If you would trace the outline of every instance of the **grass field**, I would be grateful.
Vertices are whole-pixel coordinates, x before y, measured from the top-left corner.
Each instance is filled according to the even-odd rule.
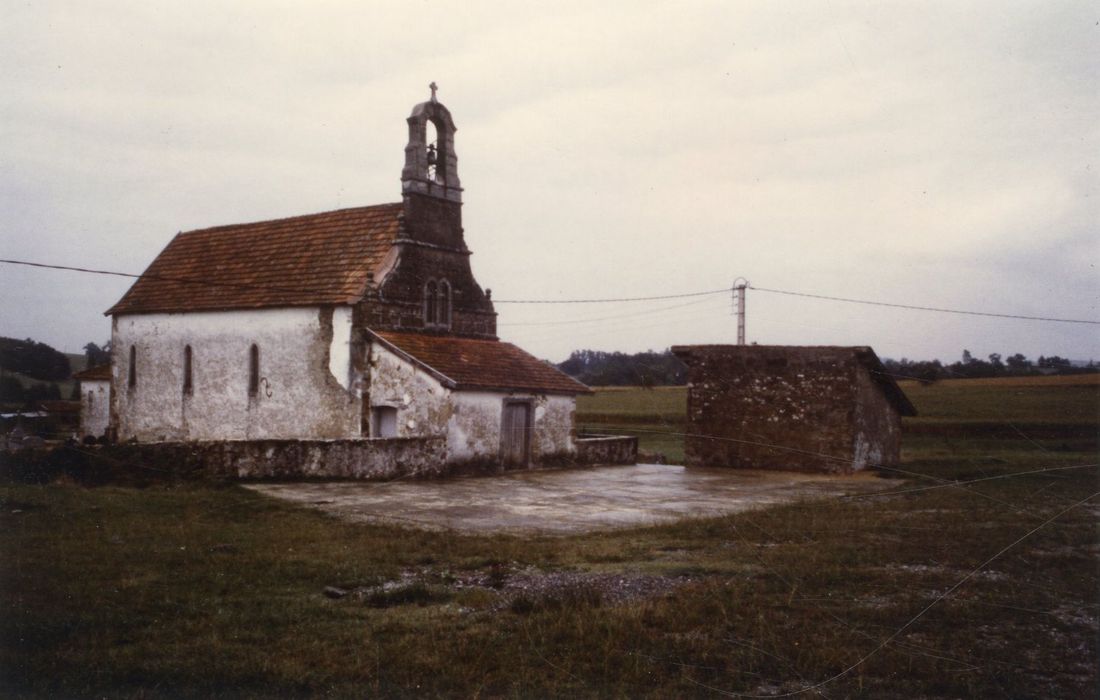
[[[924,385],[911,380],[898,383],[918,410],[918,417],[903,419],[910,433],[948,433],[976,438],[1009,432],[1019,436],[1034,431],[1045,438],[1052,435],[1078,437],[1089,434],[1094,445],[1100,407],[1100,374],[1063,376],[949,380]],[[611,431],[637,435],[643,450],[662,453],[674,464],[683,460],[682,438],[676,434],[685,431],[686,387],[659,387],[652,389],[632,387],[600,387],[595,394],[578,398],[577,425],[594,432]],[[918,438],[910,441],[910,446],[925,442]]]
[[[821,697],[1093,697],[1097,689],[1099,511],[1095,450],[1060,440],[921,434],[902,465],[914,478],[898,481],[891,494],[804,503],[709,519],[568,537],[464,536],[339,521],[234,486],[165,485],[143,488],[0,484],[0,695],[5,697],[270,697],[303,696],[616,697],[806,694]],[[1044,421],[1050,385],[1036,387],[1034,411],[1025,410],[1026,397],[912,393],[927,419],[991,421],[986,409],[1017,399],[1023,422]],[[683,391],[603,392],[588,400],[616,421],[636,410],[636,425],[663,425]],[[518,595],[504,595],[509,581],[543,582]],[[1086,420],[1087,399],[1063,420]],[[327,598],[325,587],[369,593]]]

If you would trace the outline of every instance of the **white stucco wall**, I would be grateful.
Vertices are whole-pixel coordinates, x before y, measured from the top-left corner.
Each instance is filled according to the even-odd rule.
[[[106,380],[80,380],[81,401],[80,424],[80,437],[87,436],[99,437],[105,433],[109,425],[110,409],[110,382]]]
[[[364,395],[368,396],[370,406],[389,406],[397,409],[397,437],[441,437],[445,435],[452,408],[451,391],[445,387],[432,375],[417,365],[407,361],[378,343],[372,343],[369,350],[368,387]]]
[[[533,408],[530,450],[532,461],[537,463],[547,458],[570,454],[574,451],[572,430],[576,399],[571,396],[536,394],[524,392],[457,391],[452,394],[454,406],[448,429],[448,457],[453,461],[499,458],[501,447],[501,427],[505,400],[530,401]]]
[[[505,400],[529,400],[534,408],[532,421],[531,458],[536,463],[546,458],[571,454],[574,450],[572,433],[576,397],[515,392],[450,390],[431,374],[376,343],[371,345],[368,395],[371,406],[389,406],[397,408],[397,437],[430,437],[445,436],[447,440],[447,461],[454,462],[499,460],[501,448],[501,425]]]
[[[114,403],[120,440],[136,437],[139,441],[232,440],[274,438],[320,439],[358,437],[360,424],[359,381],[350,365],[351,309],[343,306],[334,309],[307,308],[164,314],[123,315],[114,319],[112,336]],[[259,349],[260,390],[254,395],[249,394],[249,352],[254,343]],[[189,396],[183,392],[184,347],[191,345],[193,390]],[[136,385],[128,386],[130,347],[136,346]]]

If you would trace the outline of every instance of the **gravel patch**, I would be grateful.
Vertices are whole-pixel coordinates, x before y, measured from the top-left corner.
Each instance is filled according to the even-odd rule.
[[[544,570],[530,566],[522,567],[516,564],[498,564],[471,571],[453,571],[424,568],[407,569],[397,578],[373,586],[326,586],[320,593],[331,599],[371,600],[387,594],[400,601],[400,591],[427,587],[442,594],[455,593],[465,590],[478,589],[494,593],[495,600],[488,610],[497,611],[509,608],[516,601],[521,599],[533,604],[552,600],[581,599],[591,604],[618,605],[669,594],[694,578],[689,576],[668,576],[596,573],[562,570]]]

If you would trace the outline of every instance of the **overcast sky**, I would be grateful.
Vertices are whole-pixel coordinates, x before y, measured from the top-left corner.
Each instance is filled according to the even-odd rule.
[[[455,120],[467,242],[478,281],[499,300],[645,296],[728,288],[738,275],[763,288],[1000,313],[1098,320],[1100,237],[1100,8],[1093,2],[667,2],[575,3],[141,2],[6,3],[0,35],[0,257],[140,273],[177,231],[399,200],[407,115],[435,80]],[[867,344],[886,357],[957,359],[964,347],[980,358],[994,352],[1100,359],[1100,326],[966,317],[835,303],[749,290],[748,339],[764,344]],[[737,339],[729,294],[661,302],[553,306],[497,305],[501,337],[555,362],[577,348],[630,351]],[[110,337],[106,310],[129,286],[128,280],[0,265],[0,336],[33,337],[70,352]]]

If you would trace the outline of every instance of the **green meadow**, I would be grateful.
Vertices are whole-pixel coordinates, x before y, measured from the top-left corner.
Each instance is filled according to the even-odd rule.
[[[111,485],[92,488],[64,479],[45,484],[0,483],[0,694],[6,697],[506,697],[706,697],[803,694],[807,697],[1090,697],[1097,691],[1097,622],[1100,606],[1096,432],[1097,384],[969,385],[946,383],[906,387],[927,425],[908,436],[902,465],[911,478],[894,479],[884,494],[814,500],[728,516],[564,537],[454,534],[348,522],[230,485],[159,482],[140,488]],[[624,426],[675,434],[683,424],[683,389],[601,391],[582,400],[577,422],[592,429]],[[640,431],[646,448],[674,452],[676,437]],[[1021,430],[1006,437],[980,427],[972,435],[958,427],[1010,424]],[[1036,438],[1026,428],[1069,425]]]

